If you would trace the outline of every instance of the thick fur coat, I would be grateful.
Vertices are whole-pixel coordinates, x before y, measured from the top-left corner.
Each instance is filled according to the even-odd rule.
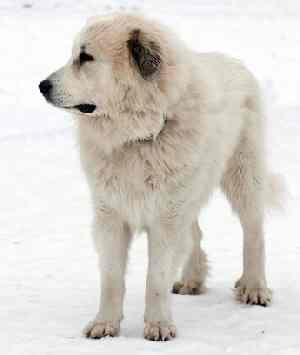
[[[244,251],[243,274],[236,284],[236,296],[242,302],[266,306],[271,302],[271,293],[266,283],[263,226],[265,208],[271,187],[276,190],[276,182],[269,174],[266,165],[264,134],[265,121],[258,84],[253,76],[238,60],[216,53],[196,53],[185,46],[173,32],[154,21],[133,14],[115,14],[91,19],[75,40],[72,57],[67,64],[41,83],[41,91],[52,104],[72,112],[76,117],[81,160],[90,188],[94,212],[94,238],[99,260],[101,279],[101,298],[99,312],[85,330],[86,336],[94,338],[118,335],[123,314],[124,280],[129,244],[134,231],[147,231],[149,252],[144,337],[153,340],[168,340],[175,336],[176,332],[171,310],[170,291],[182,294],[199,294],[205,291],[205,281],[207,273],[206,256],[200,245],[201,231],[198,225],[198,214],[216,187],[220,186],[240,219],[244,235]],[[173,283],[178,269],[182,272],[181,281]]]

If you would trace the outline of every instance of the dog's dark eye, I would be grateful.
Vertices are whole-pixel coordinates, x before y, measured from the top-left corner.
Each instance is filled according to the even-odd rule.
[[[79,64],[81,65],[85,63],[86,62],[90,61],[94,61],[94,57],[91,55],[85,52],[81,52],[79,58]]]

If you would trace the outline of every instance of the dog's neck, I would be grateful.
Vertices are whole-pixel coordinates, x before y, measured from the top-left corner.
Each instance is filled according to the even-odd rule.
[[[110,121],[111,119],[109,115],[101,115],[101,117],[92,117],[88,120],[82,119],[78,119],[78,123],[80,135],[83,141],[87,141],[86,137],[90,137],[94,142],[97,147],[107,156],[111,155],[115,150],[115,152],[121,149],[126,146],[129,147],[141,147],[153,144],[155,142],[161,137],[166,128],[167,124],[169,120],[166,114],[162,114],[162,120],[161,125],[157,132],[147,135],[141,136],[137,135],[134,139],[128,139],[118,142],[118,144],[112,144],[114,141],[110,135],[101,138],[101,128],[102,130],[101,121],[104,119]],[[76,115],[75,118],[79,118],[82,116]]]
[[[163,122],[160,130],[159,131],[156,135],[152,134],[148,135],[150,136],[143,137],[139,137],[134,139],[127,142],[127,144],[131,145],[134,144],[143,144],[150,143],[156,140],[161,134],[165,128],[167,123],[168,119],[166,114],[163,114]]]

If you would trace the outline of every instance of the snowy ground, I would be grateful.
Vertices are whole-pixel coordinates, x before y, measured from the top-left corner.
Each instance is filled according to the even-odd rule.
[[[67,0],[0,0],[0,155],[1,165],[0,261],[0,353],[12,355],[77,354],[153,354],[240,354],[298,355],[300,351],[300,239],[298,235],[300,196],[300,157],[299,153],[300,119],[300,3],[296,0],[283,1],[277,0],[213,0],[166,1],[94,0],[79,1]],[[95,255],[89,235],[91,214],[87,188],[79,166],[71,119],[65,114],[45,104],[37,89],[38,82],[63,63],[68,57],[73,37],[89,15],[120,8],[143,9],[170,25],[194,48],[200,51],[223,51],[240,58],[256,73],[264,90],[269,118],[269,149],[270,163],[286,176],[291,196],[284,215],[270,216],[267,225],[268,277],[275,294],[273,306],[268,309],[237,304],[233,299],[231,289],[241,270],[241,230],[221,195],[217,194],[200,218],[205,234],[205,246],[212,266],[208,294],[199,297],[173,296],[174,315],[179,331],[179,338],[169,343],[146,342],[142,337],[145,277],[146,267],[146,243],[142,236],[134,242],[127,279],[128,288],[122,334],[119,338],[93,341],[81,338],[80,330],[95,314],[98,301],[98,278]]]

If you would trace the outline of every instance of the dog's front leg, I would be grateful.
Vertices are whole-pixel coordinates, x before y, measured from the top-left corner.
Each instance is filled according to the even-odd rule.
[[[120,322],[123,317],[123,302],[125,290],[125,283],[124,279],[127,260],[128,248],[131,237],[129,227],[115,214],[110,212],[105,214],[98,214],[95,219],[94,232],[94,239],[96,248],[99,258],[99,262],[101,281],[101,294],[99,311],[93,321],[89,323],[84,330],[84,334],[88,337],[95,338],[100,338],[106,336],[115,336],[119,334],[120,326]]]
[[[174,272],[174,259],[180,259],[184,252],[184,245],[185,241],[178,229],[172,226],[158,223],[158,225],[151,229],[148,234],[148,246],[149,258],[146,293],[145,324],[144,335],[147,340],[163,341],[172,339],[176,334],[176,328],[172,320],[171,307],[171,295],[170,290],[175,277]]]

